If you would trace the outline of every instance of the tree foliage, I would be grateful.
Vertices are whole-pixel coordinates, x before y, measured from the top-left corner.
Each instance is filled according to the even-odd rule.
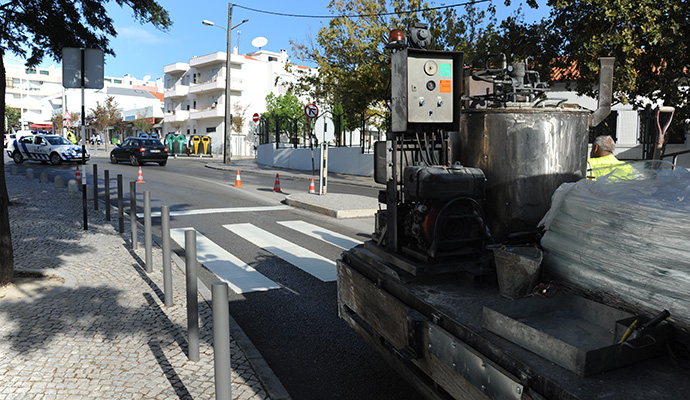
[[[242,133],[242,130],[245,123],[246,118],[245,116],[249,106],[242,106],[239,102],[233,103],[232,124],[232,131],[238,134]]]
[[[60,61],[63,47],[99,48],[107,54],[116,55],[109,45],[109,39],[117,35],[112,19],[108,15],[104,6],[109,1],[95,0],[10,0],[0,5],[0,20],[3,24],[0,32],[0,90],[4,94],[0,99],[0,121],[5,119],[5,106],[6,75],[3,58],[8,52],[26,59],[29,67],[39,64],[47,56]],[[0,285],[10,283],[13,273],[13,258],[8,208],[9,202],[4,172],[4,159],[0,159]],[[133,18],[141,23],[150,23],[158,29],[165,30],[172,24],[167,11],[154,0],[113,0],[120,6],[126,6],[133,10]]]
[[[7,120],[7,128],[12,129],[18,130],[20,128],[21,110],[17,108],[5,105],[5,117]]]
[[[62,132],[64,124],[63,120],[63,116],[60,112],[56,112],[52,115],[51,120],[52,127],[53,129],[53,133],[58,134],[62,134]]]

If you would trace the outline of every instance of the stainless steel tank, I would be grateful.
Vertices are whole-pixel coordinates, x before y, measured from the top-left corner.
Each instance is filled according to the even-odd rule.
[[[487,177],[485,211],[488,225],[496,241],[504,241],[511,233],[535,231],[538,223],[550,207],[552,194],[562,183],[577,181],[585,176],[586,168],[588,129],[591,115],[589,110],[558,108],[504,108],[500,109],[481,109],[466,111],[461,118],[462,131],[452,133],[451,156],[453,161],[460,161],[464,166],[481,168]]]

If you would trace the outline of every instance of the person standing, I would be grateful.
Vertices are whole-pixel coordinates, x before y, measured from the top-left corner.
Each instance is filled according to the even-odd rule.
[[[614,154],[615,148],[615,143],[612,137],[608,135],[597,136],[593,144],[591,152],[587,162],[587,179],[593,180],[615,172],[614,176],[621,178],[626,178],[632,174],[632,167],[628,164],[617,159]]]

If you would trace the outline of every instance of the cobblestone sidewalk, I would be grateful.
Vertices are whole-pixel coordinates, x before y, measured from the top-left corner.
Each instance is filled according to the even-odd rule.
[[[13,205],[9,207],[15,264],[15,270],[53,270],[67,280],[62,288],[42,296],[16,300],[0,300],[0,399],[214,399],[214,383],[211,311],[204,298],[199,297],[200,323],[200,361],[192,362],[187,359],[185,281],[183,273],[173,263],[174,305],[166,308],[163,299],[162,252],[156,245],[153,249],[154,272],[146,274],[144,267],[143,232],[138,250],[132,252],[128,234],[120,235],[112,223],[105,220],[103,209],[95,212],[90,201],[87,231],[83,230],[81,194],[68,194],[67,189],[13,175],[6,169],[7,187]],[[232,391],[234,399],[270,399],[243,352],[231,336]]]

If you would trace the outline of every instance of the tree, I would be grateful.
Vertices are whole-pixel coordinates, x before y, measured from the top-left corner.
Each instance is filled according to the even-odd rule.
[[[87,118],[89,121],[89,125],[93,125],[99,132],[103,132],[107,129],[105,128],[118,126],[122,120],[122,116],[119,110],[119,105],[113,96],[108,96],[103,104],[97,101],[96,103],[96,107],[89,110],[89,114]],[[106,151],[109,151],[109,142],[107,135],[104,135],[104,141]]]
[[[483,53],[489,49],[489,43],[495,43],[495,7],[491,4],[484,10],[474,4],[468,4],[463,7],[464,12],[458,13],[454,7],[436,9],[418,0],[389,1],[385,0],[333,0],[328,7],[331,13],[337,16],[318,32],[316,39],[305,43],[292,42],[293,50],[298,58],[316,63],[319,69],[318,75],[302,75],[294,88],[298,94],[307,94],[325,104],[341,104],[347,116],[362,115],[371,108],[380,108],[380,104],[387,104],[390,99],[390,67],[392,50],[385,49],[391,29],[401,29],[405,31],[416,22],[428,23],[434,39],[431,49],[461,51],[477,53],[478,48]]]
[[[5,105],[5,117],[7,120],[7,127],[10,129],[18,130],[20,127],[21,111],[17,108]]]
[[[242,107],[238,102],[233,104],[232,123],[232,131],[238,134],[240,134],[244,125],[245,121],[245,117],[247,110],[249,106]]]
[[[58,112],[56,112],[52,115],[51,120],[53,131],[56,134],[62,134],[63,126],[63,117],[62,113]]]
[[[7,52],[25,58],[28,54],[27,67],[37,66],[46,55],[56,60],[61,60],[63,47],[101,48],[106,54],[115,55],[114,51],[109,47],[109,38],[117,35],[112,19],[108,15],[104,6],[108,1],[88,0],[55,1],[51,0],[11,0],[0,5],[0,20],[3,26],[0,35],[0,90],[3,94],[0,100],[0,120],[4,121],[5,111],[6,72],[3,59]],[[4,172],[4,159],[0,159],[0,285],[5,285],[11,281],[13,273],[13,256],[8,212],[9,200]],[[126,5],[132,9],[134,19],[142,23],[152,23],[157,29],[166,30],[172,23],[166,10],[154,0],[114,0],[119,6]]]
[[[296,125],[300,119],[304,118],[304,105],[294,93],[288,91],[287,93],[277,96],[273,93],[269,93],[266,97],[266,112],[262,114],[261,118],[268,120],[268,127],[269,131],[280,131],[281,134],[286,133],[290,133],[295,135],[299,132],[285,132],[287,127],[294,127],[298,130]]]

